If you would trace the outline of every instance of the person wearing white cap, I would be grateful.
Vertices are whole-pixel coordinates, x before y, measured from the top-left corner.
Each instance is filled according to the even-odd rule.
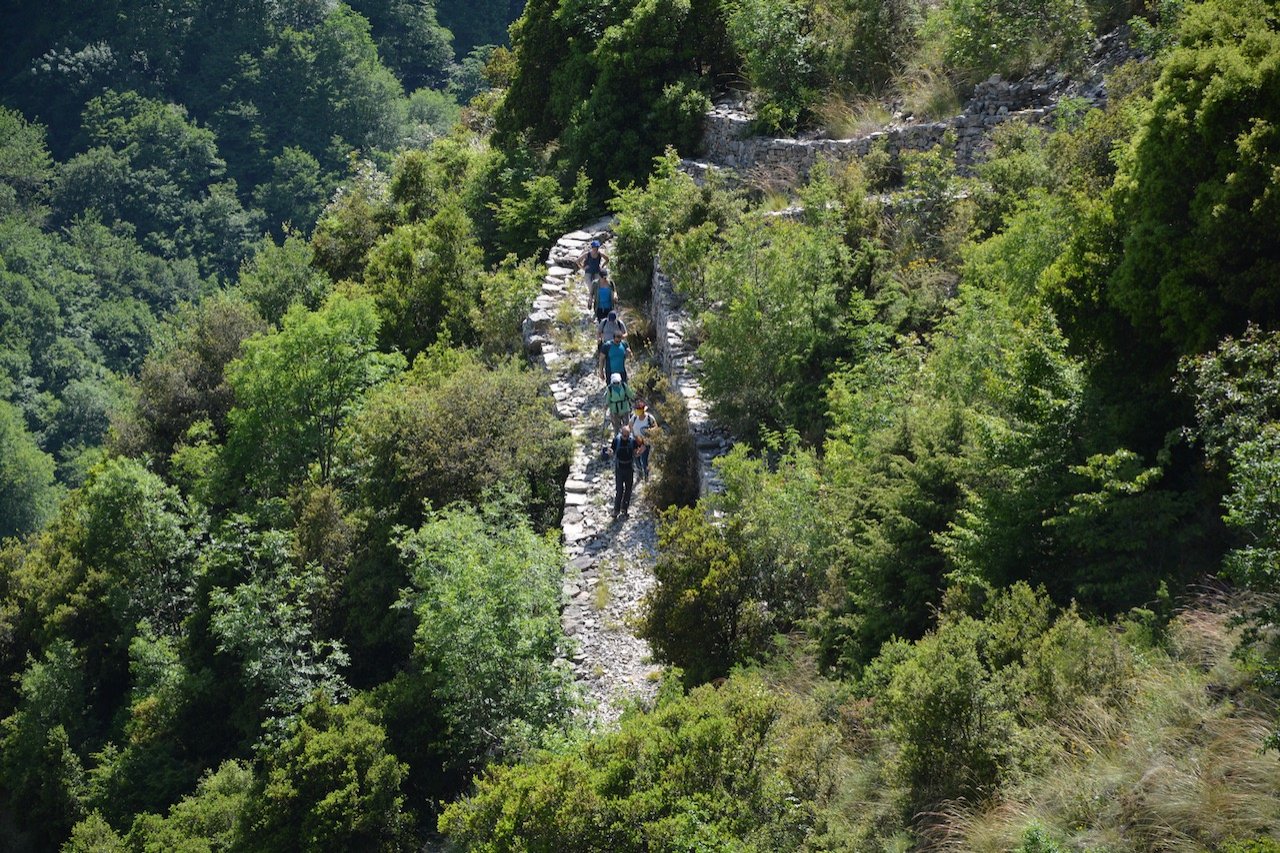
[[[613,373],[610,378],[610,383],[606,389],[606,405],[612,427],[612,434],[617,434],[630,410],[635,398],[634,394],[619,373]]]

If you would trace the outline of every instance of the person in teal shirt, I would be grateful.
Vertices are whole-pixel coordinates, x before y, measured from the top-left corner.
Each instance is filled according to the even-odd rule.
[[[598,285],[593,292],[592,302],[594,309],[595,320],[598,323],[604,320],[610,312],[614,311],[616,304],[614,288],[609,278],[607,271],[602,271],[599,276]]]
[[[623,334],[621,330],[615,330],[613,340],[601,344],[600,349],[601,375],[603,381],[608,382],[609,376],[616,373],[621,375],[623,383],[627,381],[626,363],[629,352],[629,346],[623,339]]]

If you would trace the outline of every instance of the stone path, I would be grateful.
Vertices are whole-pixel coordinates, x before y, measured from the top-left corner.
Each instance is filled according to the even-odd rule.
[[[656,532],[652,511],[644,499],[645,485],[638,482],[629,516],[612,523],[613,472],[600,453],[609,438],[604,403],[604,384],[595,369],[595,331],[586,306],[588,293],[573,263],[592,239],[600,239],[608,247],[608,219],[561,237],[550,252],[542,291],[523,329],[526,347],[551,374],[557,413],[571,428],[575,444],[566,489],[563,529],[566,564],[563,580],[563,626],[577,644],[571,663],[588,702],[586,713],[590,722],[599,725],[614,723],[627,701],[651,699],[656,692],[660,668],[652,663],[648,643],[634,635],[632,628],[642,598],[654,583],[652,569],[656,556]]]

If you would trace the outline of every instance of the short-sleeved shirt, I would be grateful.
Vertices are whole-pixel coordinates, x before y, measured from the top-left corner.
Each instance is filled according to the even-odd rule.
[[[610,320],[607,318],[600,323],[600,329],[603,340],[611,342],[616,331],[620,331],[623,335],[627,334],[627,327],[620,317],[614,320]]]
[[[626,341],[619,342],[609,341],[601,345],[601,349],[604,354],[608,374],[624,372],[626,357],[629,347]]]
[[[651,428],[656,426],[656,420],[652,414],[646,412],[643,416],[633,413],[628,421],[632,431],[632,435],[643,440],[647,431]]]

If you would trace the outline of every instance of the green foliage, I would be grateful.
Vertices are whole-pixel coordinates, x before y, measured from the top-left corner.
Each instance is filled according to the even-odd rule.
[[[479,512],[458,505],[430,515],[422,527],[401,539],[402,558],[409,566],[412,588],[403,592],[401,602],[416,615],[414,662],[427,682],[442,727],[438,733],[448,764],[477,770],[486,756],[513,746],[516,740],[562,726],[571,701],[571,673],[553,661],[565,651],[560,619],[561,554],[555,535],[539,536],[509,505],[491,504]]]
[[[289,146],[271,161],[272,172],[271,179],[254,188],[253,195],[255,202],[263,209],[266,221],[276,235],[282,236],[289,233],[310,234],[325,205],[331,181],[322,173],[319,161],[304,149]]]
[[[708,311],[701,318],[705,336],[699,350],[704,362],[703,383],[717,418],[739,436],[755,437],[765,429],[805,428],[813,432],[821,422],[822,380],[846,351],[846,323],[869,320],[869,310],[859,294],[848,289],[850,256],[840,233],[831,227],[812,227],[784,219],[751,216],[727,229],[722,247],[710,260],[706,273],[708,296],[720,308]]]
[[[757,108],[757,122],[767,131],[792,129],[814,97],[812,88],[814,40],[805,4],[784,0],[736,0],[726,7],[726,29],[736,51],[741,58],[746,77],[763,101]]]
[[[173,804],[166,816],[149,813],[140,814],[133,821],[126,838],[128,849],[149,851],[156,850],[230,850],[247,835],[245,824],[247,810],[255,785],[253,773],[247,765],[238,761],[228,761],[201,778],[194,792]],[[73,840],[81,833],[90,830],[97,822],[92,815],[76,827]]]
[[[255,848],[268,851],[325,851],[366,850],[387,851],[404,849],[410,818],[399,788],[406,769],[387,748],[386,735],[377,712],[363,696],[335,706],[322,694],[306,707],[279,748],[266,755],[264,773],[251,796],[246,831]]]
[[[951,0],[939,9],[947,68],[959,79],[972,83],[994,73],[1017,77],[1039,64],[1076,64],[1084,57],[1093,36],[1093,27],[1087,3],[1077,0]]]
[[[533,259],[518,261],[514,255],[509,255],[491,272],[486,274],[480,292],[479,304],[474,311],[471,322],[483,351],[492,356],[516,356],[523,347],[523,336],[518,334],[525,319],[530,315],[535,298],[540,294],[544,274],[539,264]]]
[[[19,112],[6,108],[0,108],[0,217],[18,214],[37,219],[42,215],[40,206],[53,176],[53,163],[46,145],[44,127],[28,122]]]
[[[266,330],[262,318],[249,303],[229,295],[213,295],[176,313],[160,336],[160,342],[142,364],[131,411],[121,414],[114,425],[116,447],[132,456],[148,453],[165,460],[193,426],[204,421],[218,435],[225,435],[228,414],[234,403],[234,393],[224,374],[228,364],[239,356],[243,341]]]
[[[1181,375],[1185,388],[1194,394],[1197,419],[1196,436],[1203,442],[1210,465],[1226,468],[1229,490],[1223,501],[1224,519],[1237,535],[1236,548],[1226,556],[1223,569],[1236,583],[1265,595],[1249,614],[1253,630],[1245,637],[1246,644],[1258,646],[1263,677],[1274,682],[1280,673],[1273,642],[1264,627],[1276,618],[1277,605],[1271,597],[1280,587],[1280,387],[1277,369],[1280,364],[1280,334],[1263,332],[1252,324],[1240,338],[1225,338],[1213,352],[1183,362]],[[1280,746],[1280,735],[1273,733],[1269,745]]]
[[[241,357],[227,365],[227,380],[235,394],[236,405],[227,416],[230,426],[227,445],[228,463],[236,479],[263,495],[280,494],[287,486],[308,476],[309,465],[316,465],[315,477],[320,483],[329,480],[336,455],[338,431],[367,389],[404,366],[403,356],[377,352],[376,341],[379,325],[373,298],[356,290],[334,292],[317,312],[297,304],[285,314],[280,329],[245,341]]]
[[[353,426],[354,460],[370,505],[389,512],[399,523],[417,525],[425,503],[440,507],[461,500],[477,505],[488,492],[506,494],[523,503],[529,516],[548,528],[558,519],[564,470],[571,449],[567,428],[555,417],[539,377],[508,362],[490,369],[473,354],[438,346],[419,357],[405,377],[373,393]]]
[[[366,255],[390,223],[393,214],[388,205],[388,179],[371,162],[361,161],[355,168],[349,181],[340,188],[319,219],[312,237],[312,247],[315,253],[315,263],[335,281],[359,279],[363,270]]]
[[[454,56],[450,30],[437,21],[438,4],[415,2],[411,0],[356,0],[349,5],[368,20],[379,55],[395,73],[403,87],[410,90],[429,85],[438,85],[443,82]]]
[[[71,746],[84,734],[85,683],[80,661],[71,642],[59,641],[50,646],[41,661],[29,660],[20,682],[21,699],[18,710],[0,723],[0,730],[3,734],[0,768],[10,809],[24,816],[24,823],[35,829],[42,844],[53,844],[62,838],[83,812],[83,764]]]
[[[839,821],[828,801],[837,767],[834,748],[838,735],[831,726],[816,719],[810,706],[772,691],[755,675],[734,675],[718,690],[706,685],[681,698],[668,684],[655,711],[625,717],[619,730],[521,765],[496,768],[481,780],[474,795],[449,806],[440,819],[440,829],[458,843],[479,851],[568,849],[588,851],[697,850],[735,850],[748,851],[842,849],[825,843],[828,824]]]
[[[764,602],[753,596],[749,577],[738,554],[730,547],[723,532],[708,520],[702,509],[674,507],[663,514],[659,533],[660,558],[654,568],[656,585],[645,598],[642,634],[649,640],[658,659],[683,668],[687,682],[696,685],[726,674],[733,663],[760,649],[772,633]]]
[[[26,428],[19,411],[8,403],[0,401],[0,538],[25,534],[39,529],[53,512],[60,494],[54,484],[54,460],[41,451]]]
[[[313,267],[314,253],[310,246],[299,236],[288,234],[280,246],[268,238],[259,243],[251,259],[241,268],[238,286],[240,293],[270,325],[278,326],[289,308],[296,302],[313,311],[319,309],[332,286],[326,275]]]
[[[709,105],[700,71],[707,65],[719,63],[724,54],[725,35],[717,4],[708,0],[631,0],[614,8],[595,3],[534,2],[526,4],[524,14],[511,30],[516,72],[496,117],[499,146],[509,151],[528,142],[540,146],[559,138],[566,175],[583,168],[595,187],[604,188],[610,180],[631,181],[643,176],[652,157],[669,145],[690,153],[699,145],[700,124],[696,119]]]
[[[219,156],[213,132],[192,124],[182,107],[145,98],[134,92],[107,92],[86,105],[83,133],[93,147],[67,162],[60,173],[52,204],[62,222],[68,222],[88,211],[95,211],[108,223],[120,220],[134,226],[144,247],[166,258],[194,257],[204,273],[231,276],[256,236],[256,216],[244,211],[235,193],[235,182],[223,182],[227,164]]]
[[[650,411],[661,411],[661,429],[653,435],[650,465],[654,473],[652,482],[646,489],[646,497],[655,508],[664,509],[675,506],[688,507],[696,503],[701,491],[700,465],[695,439],[689,421],[688,408],[682,395],[667,393],[659,404],[651,395],[648,399]]]
[[[363,281],[378,306],[384,343],[412,357],[432,343],[444,332],[459,342],[470,341],[470,315],[478,303],[482,280],[480,247],[475,242],[470,221],[459,205],[451,204],[440,209],[424,222],[401,225],[379,240],[369,251]]]
[[[277,736],[317,691],[336,700],[344,697],[348,687],[338,671],[351,663],[340,642],[319,638],[316,626],[316,612],[324,597],[324,578],[316,565],[298,566],[287,534],[281,531],[254,532],[243,518],[233,517],[206,551],[204,573],[216,579],[230,572],[237,582],[212,589],[209,597],[211,608],[210,631],[218,643],[218,650],[237,659],[247,688],[261,700],[269,734]]]
[[[916,46],[926,6],[913,0],[894,0],[890,2],[875,2],[871,0],[822,0],[813,4],[810,14],[813,63],[823,88],[839,92],[848,87],[859,93],[877,94],[906,67]]]
[[[1225,0],[1190,7],[1181,22],[1179,46],[1168,53],[1147,114],[1123,157],[1115,188],[1115,214],[1122,227],[1123,253],[1107,292],[1109,302],[1155,346],[1160,339],[1178,353],[1202,351],[1225,333],[1240,332],[1247,320],[1271,324],[1278,315],[1277,262],[1268,237],[1277,215],[1270,186],[1278,154],[1271,137],[1280,107],[1276,77],[1280,36],[1273,27],[1252,24],[1274,15],[1274,5],[1262,0]]]
[[[526,180],[521,184],[518,195],[501,198],[499,202],[492,205],[498,227],[497,238],[501,244],[522,257],[537,255],[584,217],[589,183],[584,172],[580,171],[569,196],[564,198],[558,181],[549,174]]]
[[[714,182],[699,188],[690,176],[679,170],[679,159],[674,150],[668,150],[662,157],[653,159],[653,168],[645,186],[612,184],[615,195],[610,205],[615,215],[613,258],[618,268],[615,273],[621,298],[634,301],[648,299],[653,265],[667,241],[708,222],[723,226],[734,219],[739,212],[736,199],[715,187]]]

